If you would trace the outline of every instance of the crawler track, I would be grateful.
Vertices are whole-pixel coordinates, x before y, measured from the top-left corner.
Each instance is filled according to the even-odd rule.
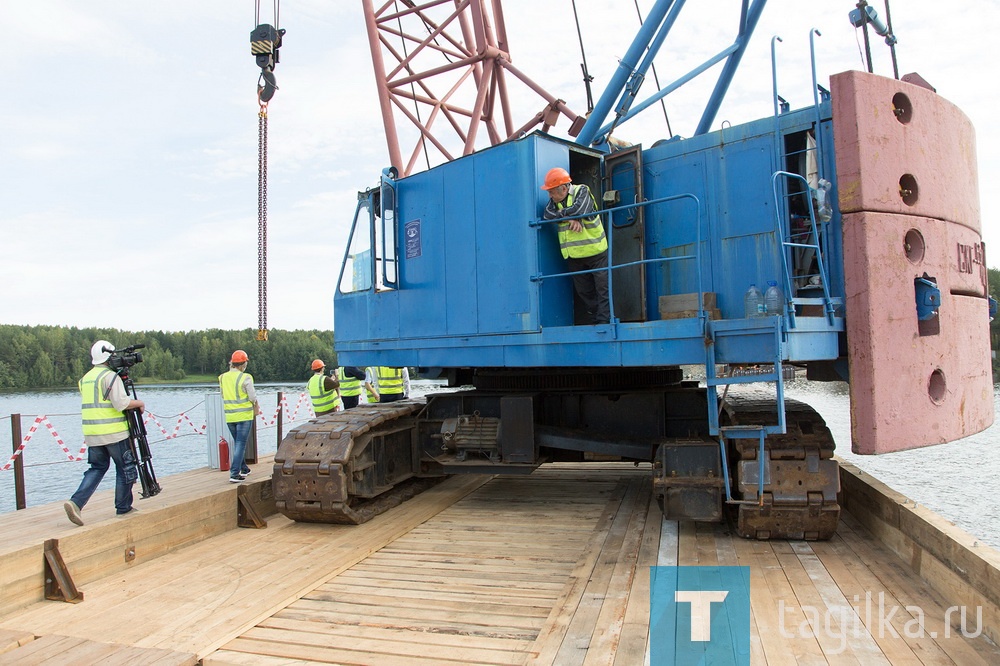
[[[411,443],[414,418],[425,403],[414,401],[401,401],[387,404],[360,407],[317,418],[291,431],[282,441],[274,457],[273,482],[277,509],[295,521],[346,524],[361,524],[399,504],[436,483],[439,479],[415,479],[418,461],[414,460]]]
[[[794,400],[786,400],[786,435],[769,435],[765,441],[765,480],[763,498],[758,497],[759,466],[757,461],[759,443],[755,440],[735,440],[736,460],[734,464],[736,485],[740,499],[757,501],[738,505],[737,530],[741,536],[759,539],[792,539],[823,540],[831,538],[837,530],[840,514],[837,494],[840,489],[838,463],[832,459],[835,443],[822,417],[808,405]],[[726,411],[731,425],[754,425],[776,423],[776,406],[774,400],[738,398],[726,401]]]

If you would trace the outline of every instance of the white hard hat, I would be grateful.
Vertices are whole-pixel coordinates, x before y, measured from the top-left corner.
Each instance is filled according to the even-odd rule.
[[[104,364],[110,356],[110,352],[115,350],[114,345],[106,340],[99,340],[94,343],[91,349],[92,363],[94,365]]]

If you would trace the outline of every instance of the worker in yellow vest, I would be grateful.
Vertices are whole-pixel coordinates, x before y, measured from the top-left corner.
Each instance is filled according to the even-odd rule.
[[[109,367],[107,362],[115,348],[107,340],[98,340],[91,348],[92,368],[78,383],[81,396],[81,413],[84,442],[88,448],[88,468],[78,489],[64,505],[68,518],[77,525],[84,525],[81,512],[97,488],[113,460],[116,468],[115,502],[116,514],[122,515],[134,512],[132,488],[138,476],[135,460],[128,445],[129,432],[124,410],[133,409],[144,411],[144,402],[129,396],[121,379],[116,372]]]
[[[548,193],[550,200],[545,207],[543,215],[545,220],[593,214],[583,218],[556,223],[561,254],[567,263],[568,271],[574,273],[573,278],[574,289],[586,308],[586,322],[593,324],[606,324],[610,322],[610,303],[609,292],[607,238],[593,195],[586,184],[572,184],[570,174],[564,168],[556,167],[548,171],[542,189]],[[577,271],[595,271],[584,273]]]
[[[220,375],[218,379],[221,391],[226,422],[233,440],[232,458],[230,464],[230,483],[241,483],[251,471],[245,460],[245,451],[251,428],[257,415],[261,413],[254,387],[252,375],[246,372],[249,357],[244,350],[237,350],[232,353],[229,371]]]
[[[409,377],[407,368],[395,368],[382,366],[368,368],[366,375],[366,381],[371,383],[376,387],[377,401],[384,403],[392,402],[406,398],[409,393]]]
[[[337,378],[340,384],[341,398],[344,409],[350,409],[358,406],[363,383],[365,379],[365,372],[359,368],[354,366],[347,366],[343,367],[339,367],[337,373]]]
[[[308,382],[307,386],[312,403],[313,409],[316,416],[332,413],[342,408],[340,404],[340,398],[339,381],[325,374],[325,363],[320,359],[315,359],[310,366],[314,373]]]

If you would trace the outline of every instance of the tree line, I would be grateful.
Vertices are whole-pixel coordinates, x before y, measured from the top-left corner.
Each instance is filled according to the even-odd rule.
[[[84,328],[53,326],[0,325],[0,389],[59,388],[73,386],[91,367],[90,348],[95,341],[105,338],[119,349],[131,344],[143,344],[143,361],[130,369],[130,376],[139,382],[144,378],[178,382],[190,376],[214,376],[228,369],[228,361],[234,349],[245,349],[251,360],[250,371],[259,382],[297,381],[309,377],[311,360],[321,357],[331,369],[338,364],[333,350],[334,336],[332,331],[306,330],[285,331],[277,329],[270,331],[268,342],[257,342],[254,329],[232,330],[212,329],[200,331],[176,332],[148,331],[135,332],[108,328]],[[989,293],[1000,299],[1000,269],[989,268],[988,273]],[[990,341],[992,350],[1000,350],[1000,316],[990,323]],[[1000,358],[992,362],[994,381],[1000,381]]]
[[[336,366],[332,331],[307,330],[285,331],[276,329],[269,332],[269,341],[258,343],[254,329],[234,330],[214,329],[184,332],[143,331],[136,332],[107,328],[84,328],[53,326],[0,325],[0,389],[59,388],[73,386],[91,367],[90,347],[99,339],[107,340],[120,349],[133,344],[146,345],[140,352],[144,360],[130,368],[130,376],[139,383],[144,378],[179,382],[191,376],[214,376],[226,370],[233,350],[244,349],[250,357],[250,371],[258,382],[303,380],[311,374],[310,362],[319,357],[331,368]]]

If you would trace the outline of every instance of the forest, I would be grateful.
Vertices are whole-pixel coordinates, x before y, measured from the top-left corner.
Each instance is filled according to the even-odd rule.
[[[137,332],[106,328],[85,328],[50,326],[0,325],[0,389],[27,389],[72,387],[91,368],[90,347],[99,339],[109,340],[118,350],[133,344],[142,344],[146,347],[138,351],[144,360],[130,368],[130,377],[140,384],[143,379],[174,382],[197,377],[211,382],[220,373],[226,371],[232,351],[243,348],[250,358],[248,369],[257,382],[306,380],[311,373],[310,362],[319,357],[331,368],[337,365],[333,347],[333,331],[270,330],[268,342],[257,342],[255,328],[235,331],[216,329],[182,332],[143,331]]]

